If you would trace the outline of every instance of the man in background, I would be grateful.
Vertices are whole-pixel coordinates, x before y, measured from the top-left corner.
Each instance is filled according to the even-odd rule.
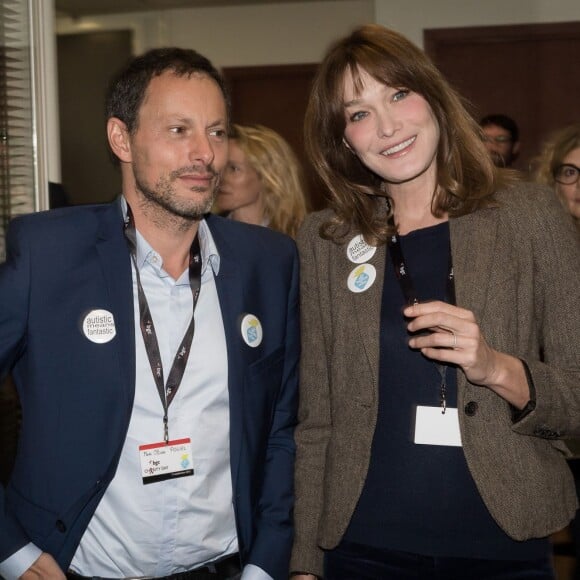
[[[480,125],[482,129],[482,138],[496,166],[501,167],[511,167],[517,158],[519,153],[520,144],[519,139],[519,130],[518,126],[514,120],[506,115],[502,114],[492,114],[484,117],[480,120]]]

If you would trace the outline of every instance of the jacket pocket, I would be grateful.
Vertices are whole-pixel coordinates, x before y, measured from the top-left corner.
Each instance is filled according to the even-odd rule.
[[[268,375],[273,373],[275,374],[279,374],[278,384],[280,382],[282,374],[285,350],[284,346],[280,346],[269,354],[259,359],[248,366],[247,373],[247,377],[251,379],[256,378],[265,373]]]

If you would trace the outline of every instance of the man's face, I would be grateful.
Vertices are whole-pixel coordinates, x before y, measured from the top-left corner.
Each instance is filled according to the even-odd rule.
[[[509,131],[497,125],[490,124],[482,127],[484,142],[496,166],[501,167],[510,167],[517,156],[519,148],[519,142],[513,142]]]
[[[165,72],[151,80],[139,112],[136,130],[130,137],[131,163],[133,172],[135,193],[144,201],[151,203],[176,216],[188,219],[197,220],[210,210],[214,200],[220,173],[227,162],[227,115],[224,97],[217,83],[207,75],[178,76],[171,72]]]

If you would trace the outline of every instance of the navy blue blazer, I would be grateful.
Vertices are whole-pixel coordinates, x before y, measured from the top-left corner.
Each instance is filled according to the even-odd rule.
[[[15,467],[6,491],[0,487],[0,562],[31,541],[54,557],[66,571],[82,536],[117,467],[130,418],[135,386],[135,340],[130,258],[124,237],[120,204],[113,204],[65,208],[14,219],[8,233],[8,260],[0,266],[0,375],[12,370],[22,404],[23,420]],[[293,475],[299,345],[298,296],[298,264],[294,241],[268,229],[250,226],[215,216],[206,217],[220,255],[220,271],[216,281],[227,341],[230,412],[230,445],[235,514],[242,564],[254,563],[275,578],[287,578],[292,538]],[[89,311],[102,308],[113,313],[117,334],[109,343],[96,345],[84,337],[80,323]],[[242,340],[240,323],[247,312],[257,316],[263,327],[263,343],[252,349]]]

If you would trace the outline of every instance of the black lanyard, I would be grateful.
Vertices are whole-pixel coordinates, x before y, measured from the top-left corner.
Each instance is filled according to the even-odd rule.
[[[416,290],[401,248],[400,238],[397,233],[389,237],[388,243],[389,251],[396,276],[406,301],[408,305],[419,304],[419,299]],[[447,401],[446,397],[447,391],[446,377],[448,365],[433,362],[441,378],[440,387],[440,405],[442,409],[442,413],[445,413],[447,406]],[[456,301],[455,296],[454,276],[451,253],[451,249],[449,246],[448,258],[449,256],[449,267],[446,280],[446,300],[453,305]]]
[[[202,265],[199,238],[197,232],[190,248],[189,280],[193,298],[193,310],[191,320],[175,356],[172,364],[166,384],[164,384],[164,374],[159,347],[153,320],[143,288],[136,259],[137,253],[136,232],[131,208],[127,205],[127,214],[124,231],[135,269],[137,282],[140,319],[140,326],[147,355],[163,408],[164,439],[165,443],[169,443],[168,416],[168,408],[175,396],[182,381],[193,340],[195,324],[194,319],[194,314],[201,286],[201,273]]]
[[[389,237],[388,243],[389,251],[397,279],[398,280],[408,305],[419,304],[418,296],[402,252],[399,235],[395,234]],[[455,294],[454,277],[451,252],[451,248],[449,246],[448,257],[448,261],[449,267],[446,282],[446,301],[451,304],[455,304],[456,300]]]

